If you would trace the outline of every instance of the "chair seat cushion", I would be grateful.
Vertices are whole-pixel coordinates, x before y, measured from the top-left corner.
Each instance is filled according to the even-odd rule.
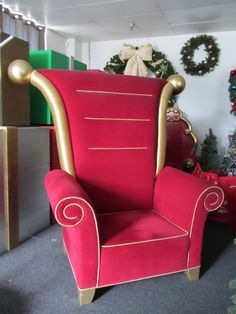
[[[186,270],[189,242],[189,237],[187,232],[158,214],[155,210],[134,211],[98,215],[101,250],[101,255],[99,285],[100,287],[110,285],[132,281],[182,271]]]
[[[146,242],[160,241],[174,238],[185,237],[188,233],[184,230],[173,223],[167,220],[163,217],[159,215],[157,211],[151,210],[145,210],[143,211],[132,211],[116,213],[105,214],[101,214],[97,216],[99,229],[101,246],[119,246],[131,244],[136,244]]]

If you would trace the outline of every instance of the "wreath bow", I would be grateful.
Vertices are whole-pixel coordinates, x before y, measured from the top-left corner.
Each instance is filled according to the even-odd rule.
[[[124,74],[129,75],[143,76],[147,76],[148,72],[148,68],[146,66],[143,61],[151,61],[152,59],[152,45],[150,44],[141,45],[140,47],[135,47],[131,45],[127,44],[125,44],[124,43],[119,56],[121,60],[128,60],[125,69]]]

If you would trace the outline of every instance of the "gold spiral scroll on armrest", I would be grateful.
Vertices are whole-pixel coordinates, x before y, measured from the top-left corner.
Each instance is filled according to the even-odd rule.
[[[162,91],[160,99],[160,103],[158,117],[158,130],[157,151],[156,174],[157,175],[158,175],[160,171],[164,166],[165,162],[166,148],[167,137],[166,132],[167,134],[166,127],[166,116],[167,112],[168,102],[172,95],[181,93],[184,90],[185,86],[185,82],[184,78],[179,75],[175,74],[173,75],[172,75],[168,78],[168,82],[164,87]]]
[[[55,127],[58,151],[61,168],[68,173],[75,177],[75,172],[72,154],[69,132],[68,122],[66,113],[63,101],[60,95],[54,85],[44,76],[36,70],[34,70],[29,63],[23,60],[14,60],[8,67],[8,76],[14,83],[21,84],[31,83],[35,87],[40,90],[50,107],[51,112]]]

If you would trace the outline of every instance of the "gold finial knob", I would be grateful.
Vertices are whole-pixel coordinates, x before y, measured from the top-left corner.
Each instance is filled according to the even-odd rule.
[[[24,84],[29,83],[30,79],[30,76],[33,70],[33,69],[29,63],[23,60],[16,60],[12,62],[11,62],[8,67],[8,75],[12,82],[19,84]]]
[[[171,75],[168,79],[168,81],[172,84],[174,88],[175,94],[179,94],[180,93],[184,90],[186,83],[185,84],[185,79],[181,76],[177,74],[173,74],[175,75]]]

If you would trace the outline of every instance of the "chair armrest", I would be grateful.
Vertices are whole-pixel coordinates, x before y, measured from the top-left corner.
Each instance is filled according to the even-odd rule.
[[[221,188],[205,180],[171,167],[165,167],[159,174],[156,180],[154,191],[154,209],[155,209],[169,219],[173,221],[190,233],[194,217],[196,220],[199,215],[196,216],[196,211],[201,211],[203,217],[207,216],[207,213],[215,210],[222,205],[224,196],[223,191]]]
[[[76,180],[76,179],[67,173],[62,170],[53,170],[46,175],[45,180],[45,185],[50,203],[56,219],[58,223],[65,227],[74,227],[82,222],[85,216],[90,216],[96,221],[95,213],[92,207],[92,203],[88,196]]]
[[[97,286],[99,276],[100,250],[100,243],[98,226],[96,216],[92,206],[92,204],[88,196],[76,180],[76,179],[67,173],[61,170],[53,170],[46,175],[45,180],[45,184],[49,199],[57,221],[64,227],[62,230],[64,243],[69,260],[76,280],[78,285],[81,289],[86,289]]]
[[[183,229],[188,232],[191,241],[190,244],[188,260],[188,267],[194,267],[200,264],[200,258],[202,241],[205,222],[208,213],[215,210],[222,205],[224,198],[223,190],[219,187],[205,180],[186,173],[177,169],[169,167],[165,167],[159,174],[156,180],[154,192],[154,209],[158,211],[161,215]]]

